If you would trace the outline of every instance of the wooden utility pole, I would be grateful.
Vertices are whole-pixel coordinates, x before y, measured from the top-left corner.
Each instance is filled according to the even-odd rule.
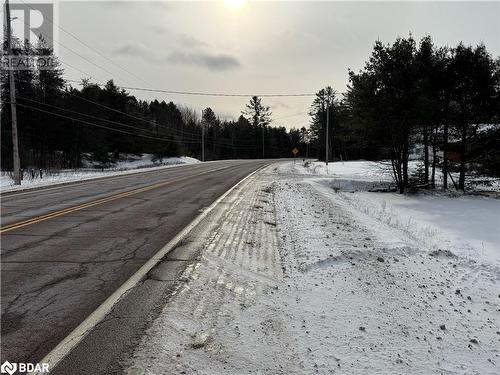
[[[265,159],[265,124],[263,124],[262,127],[262,159]]]
[[[201,139],[202,145],[202,156],[201,158],[203,163],[205,160],[205,145],[204,141],[205,123],[203,116],[204,115],[204,111],[202,109],[201,129],[202,127],[202,141]]]
[[[328,101],[327,105],[326,122],[326,132],[325,151],[325,158],[326,166],[328,166],[329,156],[329,108],[330,106],[329,102],[329,98]]]
[[[20,163],[18,145],[17,122],[16,99],[14,73],[11,66],[9,68],[9,86],[11,106],[11,114],[12,136],[13,165],[14,183],[16,185],[21,185]],[[7,41],[7,48],[9,57],[13,56],[12,47],[12,39],[10,10],[9,1],[6,0],[5,5],[5,22]]]

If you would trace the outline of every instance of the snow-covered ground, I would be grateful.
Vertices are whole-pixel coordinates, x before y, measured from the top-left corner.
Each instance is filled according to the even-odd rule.
[[[191,164],[198,163],[199,160],[189,157],[176,157],[164,158],[163,160],[153,162],[151,159],[152,155],[148,154],[135,157],[131,155],[125,159],[119,161],[109,168],[101,169],[90,166],[86,168],[68,170],[48,171],[42,171],[42,178],[40,178],[39,170],[35,171],[35,179],[31,178],[30,171],[25,171],[24,178],[20,186],[14,185],[11,177],[8,173],[4,172],[0,175],[0,188],[3,192],[8,191],[21,190],[34,187],[45,186],[62,183],[79,181],[108,176],[136,173],[138,169],[143,169],[147,168],[150,170],[161,169],[183,164]]]
[[[359,161],[351,161],[330,163],[327,168],[324,162],[314,161],[309,161],[305,163],[297,162],[294,166],[295,173],[311,174],[346,179],[350,181],[361,181],[373,183],[373,186],[385,188],[390,186],[395,187],[393,182],[392,169],[390,161],[384,161],[378,162],[361,160]],[[500,193],[500,178],[476,175],[466,175],[466,190],[471,193],[484,192]],[[420,160],[410,160],[408,167],[410,175],[416,172],[419,166],[423,166]],[[443,186],[443,177],[440,169],[436,170],[435,182],[437,187]],[[456,183],[459,177],[458,173],[450,173]],[[448,183],[452,192],[453,190],[453,181],[449,178]]]
[[[361,161],[330,162],[327,167],[324,162],[310,161],[305,162],[299,161],[294,162],[288,173],[299,174],[305,174],[319,176],[327,176],[333,178],[340,178],[357,181],[365,181],[385,183],[391,183],[393,179],[390,163],[386,162],[379,162],[360,160]],[[410,171],[416,167],[416,162],[410,162]]]
[[[325,164],[320,162],[307,163],[297,163],[290,166],[290,174],[310,174],[327,178],[314,180],[323,194],[356,210],[364,215],[382,222],[386,226],[406,231],[408,237],[421,239],[429,249],[445,249],[471,259],[500,265],[500,232],[494,228],[500,228],[500,200],[481,196],[452,196],[441,194],[406,195],[370,192],[391,183],[391,174],[384,164],[367,161],[330,163],[327,173]],[[409,164],[414,169],[416,164]],[[321,190],[321,186],[328,187]]]
[[[296,162],[273,166],[252,179],[230,207],[215,231],[211,233],[199,260],[187,269],[176,293],[150,328],[127,365],[129,374],[187,373],[208,374],[307,374],[311,373],[384,374],[420,374],[439,373],[496,374],[500,372],[500,201],[492,198],[418,195],[404,197],[394,193],[369,193],[370,187],[388,179],[374,171],[367,162],[331,164],[327,175]]]

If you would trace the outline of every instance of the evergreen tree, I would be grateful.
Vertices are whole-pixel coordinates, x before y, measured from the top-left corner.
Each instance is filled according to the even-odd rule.
[[[331,86],[327,86],[326,88],[319,90],[311,105],[310,111],[309,113],[311,117],[310,130],[310,134],[312,139],[316,144],[319,159],[322,159],[325,154],[327,117],[327,109],[329,112],[328,114],[329,118],[329,130],[328,128],[329,138],[328,142],[330,150],[328,154],[333,157],[332,147],[334,144],[334,133],[333,129],[335,110],[335,93]]]
[[[452,99],[456,106],[457,112],[456,121],[458,134],[460,139],[460,144],[459,148],[460,156],[458,189],[465,190],[465,181],[466,167],[468,159],[468,144],[470,140],[477,132],[479,124],[487,123],[495,113],[495,89],[498,89],[498,85],[495,68],[495,63],[493,59],[486,49],[484,45],[480,45],[474,48],[460,44],[453,51],[453,55],[450,68],[454,78],[454,85],[452,91]]]
[[[269,106],[264,106],[260,98],[256,96],[253,96],[250,101],[250,103],[246,105],[246,110],[241,112],[252,125],[255,130],[261,129],[262,141],[261,145],[262,157],[263,159],[266,156],[265,151],[266,143],[269,144],[270,140],[267,134],[266,126],[272,122],[271,117],[272,113]]]

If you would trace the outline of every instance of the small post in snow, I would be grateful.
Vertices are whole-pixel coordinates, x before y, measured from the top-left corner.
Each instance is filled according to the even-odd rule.
[[[297,153],[298,155],[299,151],[295,146],[292,150],[292,152],[294,156],[294,164],[295,164]]]

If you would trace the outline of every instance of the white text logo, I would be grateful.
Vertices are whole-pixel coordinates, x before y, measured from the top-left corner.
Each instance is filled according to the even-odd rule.
[[[11,375],[15,373],[17,369],[17,364],[15,363],[11,363],[7,361],[6,361],[1,365],[0,369],[1,373],[7,373]]]
[[[21,373],[30,373],[34,372],[39,373],[49,373],[49,363],[35,363],[37,364],[29,363],[12,363],[5,361],[0,368],[0,373],[8,373],[9,375],[13,375],[17,370]]]

